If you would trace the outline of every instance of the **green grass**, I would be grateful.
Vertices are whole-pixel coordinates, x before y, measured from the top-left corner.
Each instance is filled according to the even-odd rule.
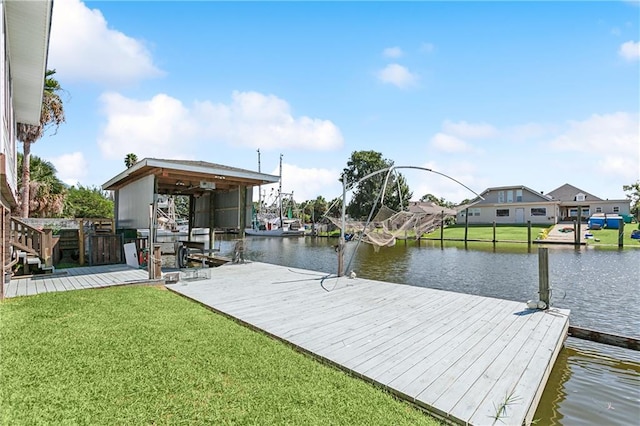
[[[499,241],[517,241],[528,242],[528,229],[527,225],[497,225],[495,238]],[[482,240],[493,241],[493,225],[469,225],[467,236],[468,240]],[[465,227],[463,223],[462,225],[452,225],[445,228],[443,235],[444,239],[464,239],[465,233]],[[533,240],[546,229],[550,227],[546,225],[532,225],[531,230],[531,238]],[[437,230],[429,234],[425,234],[426,238],[440,239],[440,229]]]
[[[170,292],[154,287],[137,286],[43,294],[37,296],[8,299],[0,303],[0,424],[22,425],[107,424],[258,424],[333,425],[372,424],[391,425],[438,424],[435,420],[385,392],[332,367],[324,365],[263,334],[253,331]]]
[[[496,225],[496,241],[512,241],[527,242],[527,225]],[[614,246],[617,248],[618,240],[618,229],[604,229],[591,232],[595,238],[586,240],[588,245],[602,248]],[[482,240],[493,241],[493,225],[470,225],[468,229],[468,240]],[[444,239],[464,239],[465,228],[464,225],[454,225],[444,228]],[[633,248],[640,247],[639,240],[631,239],[631,231],[636,228],[637,224],[626,224],[624,232],[623,244],[625,248],[629,247]],[[532,225],[531,230],[531,237],[533,241],[546,230],[544,229],[550,229],[552,225]],[[425,235],[426,238],[436,239],[440,239],[440,228],[434,232]],[[582,228],[582,232],[587,232],[586,225]]]
[[[594,239],[588,239],[586,243],[590,246],[612,246],[617,248],[619,229],[602,229],[600,230],[588,230],[594,235]],[[640,247],[640,240],[630,238],[632,230],[637,229],[637,224],[625,224],[623,242],[624,247]]]

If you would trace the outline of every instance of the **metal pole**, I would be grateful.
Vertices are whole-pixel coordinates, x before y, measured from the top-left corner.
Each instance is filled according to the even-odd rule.
[[[343,189],[342,194],[341,222],[341,227],[339,240],[338,251],[338,276],[342,276],[345,274],[344,267],[344,254],[345,238],[346,216],[346,184],[345,180],[346,178],[343,173],[342,180],[342,185]]]

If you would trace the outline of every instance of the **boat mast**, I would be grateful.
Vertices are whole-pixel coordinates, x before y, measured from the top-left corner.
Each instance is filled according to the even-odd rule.
[[[283,156],[284,155],[280,154],[279,173],[280,178],[279,181],[279,189],[278,193],[279,201],[279,208],[280,228],[284,228],[283,224],[282,209],[282,160]]]

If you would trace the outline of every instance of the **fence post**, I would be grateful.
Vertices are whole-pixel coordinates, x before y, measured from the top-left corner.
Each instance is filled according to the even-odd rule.
[[[550,306],[549,273],[548,262],[548,248],[544,248],[540,247],[538,250],[539,270],[539,294],[540,300],[544,302],[547,308]]]
[[[79,249],[79,263],[82,267],[85,263],[85,246],[84,223],[84,219],[79,219],[79,228],[78,232],[79,244],[78,243]]]
[[[48,228],[47,229],[43,229],[42,250],[41,254],[43,255],[46,267],[50,267],[53,265],[52,252],[53,241],[52,234],[53,230]]]

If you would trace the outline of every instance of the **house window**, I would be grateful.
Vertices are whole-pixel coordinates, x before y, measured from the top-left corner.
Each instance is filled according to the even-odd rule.
[[[518,189],[517,191],[516,189],[516,202],[522,202],[523,198],[523,193],[522,189]]]
[[[618,213],[620,212],[620,208],[618,206],[614,206],[616,207],[613,207],[613,211],[614,213]]]
[[[481,209],[479,208],[471,208],[473,209],[469,209],[469,216],[480,216]]]
[[[596,213],[602,213],[602,208],[600,207],[596,207]]]
[[[589,217],[590,215],[590,209],[588,208],[583,208],[582,211],[582,217]]]
[[[509,209],[497,209],[496,212],[496,216],[499,217],[508,217],[509,215]]]
[[[498,203],[504,203],[504,198],[505,200],[504,194],[505,196],[504,191],[499,191],[498,194]]]
[[[546,216],[546,208],[531,208],[531,216]]]
[[[580,193],[576,195],[576,201],[585,201],[585,194]]]
[[[507,203],[513,203],[513,192],[514,191],[511,190],[507,191]]]

